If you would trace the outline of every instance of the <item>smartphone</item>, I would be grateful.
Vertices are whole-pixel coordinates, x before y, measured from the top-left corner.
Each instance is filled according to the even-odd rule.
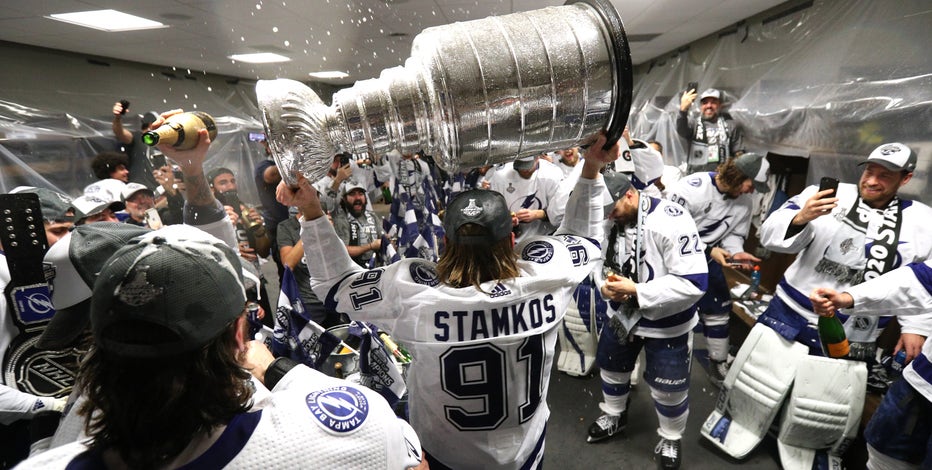
[[[183,182],[184,180],[184,176],[182,171],[178,165],[173,165],[172,172],[173,170],[173,175],[176,182]]]
[[[145,215],[148,227],[154,230],[157,230],[163,227],[163,224],[156,208],[153,207],[146,210]]]
[[[341,155],[340,153],[340,167],[345,166],[349,164],[350,154],[346,153],[342,153]]]
[[[156,153],[151,155],[150,156],[150,160],[154,169],[159,169],[167,165],[167,161],[165,155],[161,153]]]
[[[125,115],[129,109],[130,103],[127,99],[122,99],[118,102],[121,104],[122,108],[121,115]]]
[[[698,82],[692,81],[694,82],[689,82],[687,86],[687,91],[693,91],[698,92]]]
[[[838,179],[831,177],[822,177],[820,181],[819,192],[830,189],[834,192],[824,197],[829,198],[836,197],[838,185],[839,183]]]

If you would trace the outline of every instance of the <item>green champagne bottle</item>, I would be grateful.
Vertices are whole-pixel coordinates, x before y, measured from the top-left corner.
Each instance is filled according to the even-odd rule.
[[[841,358],[846,357],[849,353],[850,348],[843,325],[834,313],[830,317],[820,316],[818,320],[818,332],[823,351],[826,356],[833,358]]]
[[[179,150],[193,149],[198,143],[198,131],[203,128],[208,130],[210,139],[214,140],[217,134],[217,129],[213,118],[206,113],[194,111],[177,114],[170,117],[157,129],[146,132],[142,135],[142,140],[146,145],[153,146],[160,144],[168,144]]]

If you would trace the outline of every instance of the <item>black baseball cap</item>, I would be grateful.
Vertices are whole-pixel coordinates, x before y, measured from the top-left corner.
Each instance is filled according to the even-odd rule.
[[[495,191],[482,189],[475,189],[461,193],[449,203],[444,215],[443,226],[447,237],[452,243],[467,245],[476,245],[494,243],[512,234],[512,222],[511,215],[503,195]],[[465,236],[457,234],[457,230],[462,226],[470,223],[478,225],[486,229],[486,233],[479,235],[473,235]]]

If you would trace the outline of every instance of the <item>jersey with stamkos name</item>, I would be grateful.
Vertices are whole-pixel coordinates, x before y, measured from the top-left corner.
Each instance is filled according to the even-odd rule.
[[[411,425],[418,431],[425,451],[449,467],[460,469],[516,469],[533,466],[543,458],[544,432],[549,413],[546,401],[557,331],[576,285],[591,271],[601,257],[598,245],[590,239],[600,236],[603,182],[581,179],[569,203],[574,209],[558,232],[566,235],[534,236],[517,245],[519,277],[482,283],[481,290],[471,286],[456,289],[439,282],[433,263],[418,259],[407,259],[383,268],[365,271],[352,263],[325,217],[303,222],[302,236],[315,290],[325,302],[356,319],[370,321],[389,332],[415,357],[407,376]]]

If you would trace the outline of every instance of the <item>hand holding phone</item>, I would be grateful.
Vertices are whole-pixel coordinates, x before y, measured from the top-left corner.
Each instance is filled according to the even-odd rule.
[[[838,179],[831,177],[822,177],[820,181],[819,192],[831,189],[833,191],[830,193],[822,198],[832,198],[837,197],[837,190],[839,183]]]
[[[153,169],[159,169],[167,165],[167,161],[165,155],[161,153],[155,153],[150,155],[150,159]]]
[[[694,81],[688,83],[686,90],[688,92],[692,91],[693,92],[698,92],[698,82]]]
[[[154,230],[157,230],[163,227],[163,224],[161,219],[156,208],[153,207],[146,210],[145,215],[148,227]]]
[[[121,115],[125,115],[128,111],[130,104],[129,100],[123,99],[122,99],[118,102],[120,103],[122,108]]]

